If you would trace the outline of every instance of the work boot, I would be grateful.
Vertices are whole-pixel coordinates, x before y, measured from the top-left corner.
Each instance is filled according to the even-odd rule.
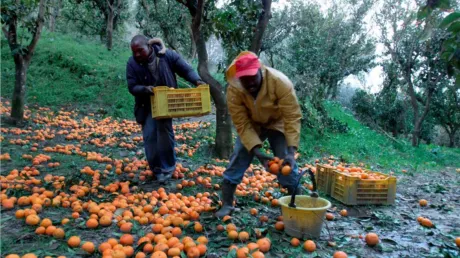
[[[172,173],[158,173],[160,174],[156,174],[157,179],[158,183],[162,184],[166,184],[169,179],[171,179],[172,175]]]
[[[236,190],[236,184],[233,184],[226,180],[224,180],[222,186],[222,204],[223,204],[220,210],[215,213],[215,216],[219,218],[223,218],[224,216],[229,215],[234,211],[233,203],[234,199],[234,194]]]

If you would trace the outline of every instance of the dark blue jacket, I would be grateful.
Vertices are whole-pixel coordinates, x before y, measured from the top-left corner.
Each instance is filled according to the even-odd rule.
[[[138,64],[131,55],[127,64],[126,73],[129,91],[135,98],[134,114],[138,123],[143,124],[147,115],[151,115],[150,98],[150,94],[145,86],[167,86],[177,88],[177,83],[176,74],[193,84],[196,85],[197,81],[201,80],[199,76],[185,60],[178,54],[174,51],[167,49],[165,54],[158,54],[162,46],[154,44],[152,46],[159,60],[158,67],[158,80],[154,85],[154,80],[148,68],[148,64]]]

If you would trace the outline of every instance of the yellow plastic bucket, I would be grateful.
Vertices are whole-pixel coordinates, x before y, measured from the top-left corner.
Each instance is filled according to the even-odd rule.
[[[326,210],[331,207],[331,203],[327,200],[322,198],[316,198],[304,195],[296,195],[295,200],[296,208],[288,207],[291,200],[291,196],[286,196],[279,199],[279,205],[280,203],[286,233],[291,236],[302,239],[311,239],[320,237]]]

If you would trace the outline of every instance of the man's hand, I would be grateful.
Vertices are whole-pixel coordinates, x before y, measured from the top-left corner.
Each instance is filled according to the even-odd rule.
[[[253,148],[251,152],[253,153],[265,168],[268,168],[268,162],[274,158],[270,156],[263,153],[262,152],[259,146],[257,146]]]
[[[204,85],[207,84],[203,81],[199,80],[196,82],[196,86]]]
[[[283,166],[288,165],[292,167],[295,163],[295,157],[296,147],[292,146],[289,146],[288,148],[288,152],[284,159]]]
[[[152,94],[153,96],[154,92],[154,86],[146,86],[148,92]]]

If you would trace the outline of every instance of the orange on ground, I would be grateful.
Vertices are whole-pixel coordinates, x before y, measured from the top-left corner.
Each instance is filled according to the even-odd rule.
[[[269,251],[271,247],[271,243],[269,239],[267,238],[262,238],[258,240],[257,243],[259,247],[259,250],[264,253]]]
[[[308,252],[314,252],[316,249],[316,245],[312,240],[309,240],[305,241],[305,242],[303,246],[304,250],[306,250]]]
[[[38,225],[40,221],[40,219],[38,215],[33,214],[26,217],[26,224],[29,225]]]
[[[422,219],[422,223],[421,221],[422,226],[430,228],[433,227],[433,224],[430,219],[426,218]]]
[[[65,233],[63,229],[61,228],[56,228],[56,230],[54,230],[53,235],[55,238],[62,239],[65,237]]]
[[[200,252],[198,248],[196,247],[190,247],[187,251],[187,258],[199,258],[200,256]]]
[[[80,237],[76,236],[71,236],[68,240],[67,242],[70,247],[74,248],[79,247],[81,242]]]
[[[252,242],[248,244],[247,247],[249,250],[251,252],[259,248],[259,246],[255,243]]]
[[[107,250],[110,249],[108,250],[112,249],[111,243],[110,245],[108,242],[104,242],[100,244],[98,248],[98,250],[102,253]]]
[[[202,244],[206,245],[208,242],[208,241],[207,237],[203,236],[199,236],[201,237],[198,237],[196,241],[201,244]]]
[[[244,231],[240,232],[238,235],[238,239],[243,242],[247,241],[249,238],[249,233]]]
[[[423,207],[427,206],[428,202],[427,200],[423,199],[422,198],[419,202],[420,206]]]
[[[275,228],[275,229],[279,231],[283,231],[284,229],[284,222],[280,221],[278,221],[277,223],[276,221]]]
[[[333,256],[333,258],[346,258],[348,257],[346,253],[342,251],[336,251]]]
[[[238,235],[237,231],[233,230],[231,231],[229,231],[228,234],[228,238],[234,240],[238,238]]]
[[[96,219],[90,218],[92,219],[88,219],[86,223],[86,226],[89,228],[97,228],[99,224],[99,223]]]
[[[292,246],[296,247],[300,245],[300,240],[296,238],[292,238],[290,242]]]
[[[262,252],[258,251],[254,252],[251,254],[253,258],[265,258],[265,256]]]
[[[125,234],[123,235],[122,235],[119,242],[121,243],[119,244],[126,245],[132,245],[134,243],[134,239],[132,235],[130,234]]]
[[[369,233],[365,236],[365,240],[367,244],[367,245],[372,246],[374,246],[378,244],[379,242],[379,238],[377,234],[373,233]]]
[[[249,251],[250,250],[246,247],[242,247],[242,248],[237,249],[236,256],[238,258],[244,258],[248,257]]]
[[[95,250],[95,245],[91,242],[85,242],[81,247],[81,249],[88,253],[92,254]]]

